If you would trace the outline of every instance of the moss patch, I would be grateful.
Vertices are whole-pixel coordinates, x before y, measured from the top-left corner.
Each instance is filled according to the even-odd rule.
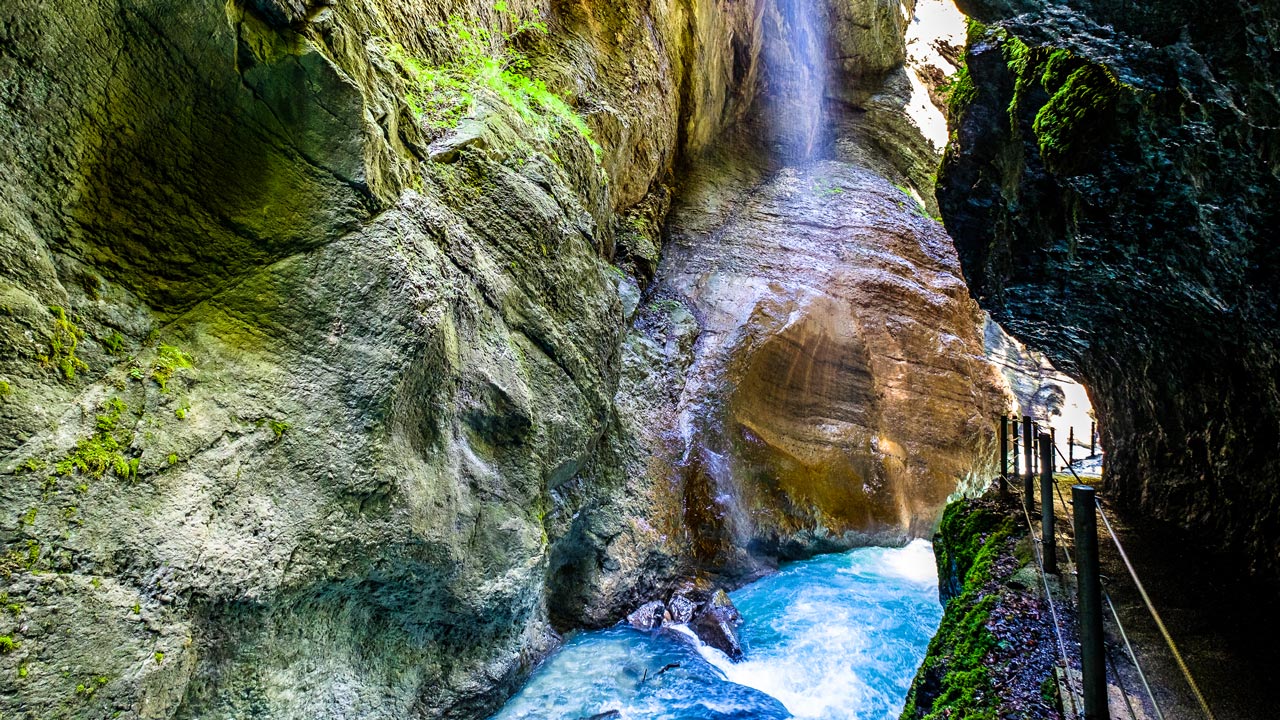
[[[995,586],[998,578],[994,570],[996,559],[1009,555],[1017,533],[1016,518],[1007,512],[972,501],[957,501],[947,507],[934,544],[941,578],[954,578],[954,596],[947,601],[947,610],[909,694],[902,716],[903,720],[934,720],[961,716],[973,720],[993,720],[999,716],[1000,700],[992,681],[987,657],[998,642],[987,625],[998,598]]]
[[[550,90],[542,80],[530,77],[531,65],[527,55],[513,46],[519,38],[546,36],[548,29],[535,12],[531,18],[521,18],[502,1],[493,7],[513,28],[510,32],[494,31],[453,16],[443,26],[455,52],[455,59],[438,66],[411,55],[401,45],[390,43],[383,47],[387,55],[400,69],[409,86],[404,100],[427,132],[438,135],[455,128],[471,109],[480,90],[484,89],[497,96],[545,139],[556,139],[561,128],[570,128],[586,139],[598,161],[603,153],[582,116],[563,98]]]
[[[84,333],[71,319],[64,308],[60,306],[51,306],[49,309],[54,318],[49,341],[49,350],[47,354],[39,356],[41,363],[56,372],[66,381],[74,381],[78,372],[87,371],[89,366],[76,355],[79,341],[84,338]]]

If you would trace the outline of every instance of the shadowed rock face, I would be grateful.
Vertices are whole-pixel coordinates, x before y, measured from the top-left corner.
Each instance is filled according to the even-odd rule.
[[[1006,329],[1090,387],[1108,457],[1109,494],[1130,508],[1192,528],[1210,542],[1235,550],[1261,572],[1280,573],[1280,470],[1275,449],[1280,441],[1280,281],[1280,246],[1275,241],[1280,151],[1280,95],[1275,60],[1280,43],[1280,5],[1274,2],[992,2],[969,0],[958,4],[979,21],[1000,27],[972,34],[966,60],[973,93],[963,93],[937,195],[973,293]]]
[[[156,717],[482,717],[555,641],[543,598],[550,556],[577,536],[559,534],[555,518],[591,515],[621,490],[592,483],[553,508],[552,495],[592,463],[612,417],[624,323],[612,274],[614,210],[635,205],[683,152],[694,151],[749,103],[757,22],[750,9],[695,2],[653,9],[624,3],[538,4],[551,33],[523,38],[538,77],[588,113],[601,158],[572,127],[550,132],[551,118],[523,116],[482,87],[458,127],[442,131],[419,122],[408,103],[409,70],[391,48],[435,64],[459,50],[439,24],[453,14],[480,27],[502,26],[492,1],[438,3],[406,0],[73,3],[20,0],[0,5],[0,586],[20,612],[0,616],[0,634],[16,638],[17,649],[0,655],[0,716],[48,708],[47,717]],[[534,2],[508,2],[516,16],[530,18]]]
[[[892,541],[929,532],[958,479],[986,459],[980,442],[1003,399],[994,373],[983,357],[979,313],[960,278],[949,239],[909,196],[872,172],[836,160],[771,170],[724,158],[696,174],[672,214],[667,257],[659,271],[660,293],[681,298],[700,322],[694,361],[678,407],[687,483],[708,486],[689,510],[718,543],[701,548],[726,566],[744,560],[731,547],[750,547],[767,556],[788,557],[876,541]]]

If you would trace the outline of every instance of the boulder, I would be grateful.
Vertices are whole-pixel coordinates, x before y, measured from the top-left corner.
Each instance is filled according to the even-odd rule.
[[[743,622],[740,614],[724,590],[717,590],[708,603],[696,614],[690,626],[702,642],[723,652],[735,661],[742,659],[744,652],[736,628]]]
[[[670,599],[667,605],[667,609],[672,623],[679,624],[687,623],[692,620],[697,609],[697,603],[686,595],[680,594],[675,594]]]
[[[665,607],[663,602],[655,600],[644,604],[628,615],[626,619],[628,624],[639,630],[646,631],[658,628],[663,625]]]

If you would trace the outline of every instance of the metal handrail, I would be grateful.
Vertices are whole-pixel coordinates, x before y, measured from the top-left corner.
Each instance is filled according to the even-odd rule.
[[[1155,697],[1140,663],[1137,658],[1121,620],[1109,594],[1104,587],[1103,594],[1125,646],[1127,652],[1159,720],[1164,720],[1164,716],[1159,704]],[[1059,485],[1054,482],[1055,489],[1059,498],[1065,507],[1071,507],[1063,496]],[[1066,467],[1080,484],[1084,482],[1071,466],[1070,462],[1067,462]],[[1055,450],[1060,458],[1067,461],[1060,450],[1055,446]]]
[[[1201,708],[1209,720],[1217,720],[1199,688],[1178,648],[1146,591],[1116,534],[1101,504],[1097,502],[1097,509],[1104,522],[1105,526],[1141,596],[1143,601],[1154,620],[1158,629],[1169,647],[1177,664],[1192,690]]]

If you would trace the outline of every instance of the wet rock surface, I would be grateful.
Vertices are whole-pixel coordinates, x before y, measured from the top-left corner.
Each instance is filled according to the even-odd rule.
[[[985,359],[979,328],[981,318],[962,281],[948,237],[910,196],[874,172],[838,159],[795,167],[769,168],[740,153],[703,164],[671,214],[669,247],[658,275],[655,304],[668,294],[688,307],[700,324],[694,358],[677,405],[687,527],[703,529],[689,535],[703,561],[729,568],[750,566],[744,547],[765,556],[792,557],[875,542],[895,542],[930,531],[957,480],[987,459],[986,429],[1003,402],[998,380]]]
[[[959,6],[991,29],[975,28],[966,57],[971,86],[960,92],[953,137],[939,180],[939,201],[973,293],[1006,329],[1090,387],[1108,455],[1108,490],[1124,508],[1189,527],[1202,541],[1244,555],[1256,570],[1273,576],[1280,571],[1280,470],[1274,450],[1280,439],[1280,391],[1277,387],[1280,331],[1280,257],[1274,240],[1280,181],[1276,176],[1279,103],[1276,63],[1280,35],[1275,2],[1206,4],[1166,1],[1127,5],[1097,2],[992,2],[965,0]]]

